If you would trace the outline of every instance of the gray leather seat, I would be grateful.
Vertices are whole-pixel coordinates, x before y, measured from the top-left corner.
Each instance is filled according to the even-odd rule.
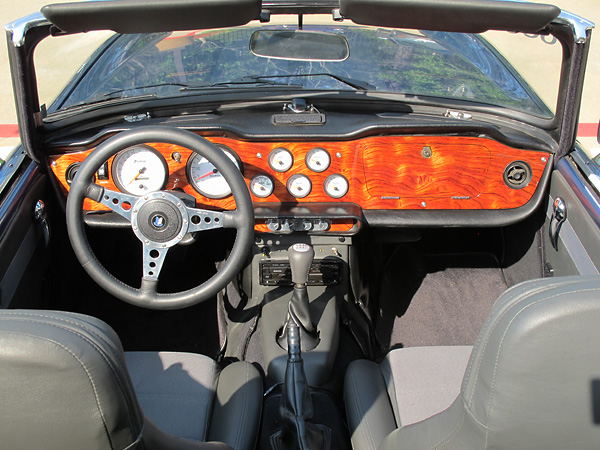
[[[213,360],[202,355],[146,352],[124,354],[118,337],[108,325],[92,317],[63,312],[16,310],[1,310],[0,315],[0,439],[0,447],[8,449],[160,449],[253,449],[256,441],[260,420],[263,387],[260,375],[252,365],[240,362],[231,364],[221,371]]]
[[[494,305],[474,347],[419,347],[393,350],[381,364],[362,360],[354,362],[347,371],[345,383],[345,400],[354,449],[600,449],[600,277],[566,277],[525,282],[506,291]]]

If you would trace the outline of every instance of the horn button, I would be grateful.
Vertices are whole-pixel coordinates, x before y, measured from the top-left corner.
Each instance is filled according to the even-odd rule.
[[[138,238],[147,244],[153,243],[162,244],[161,247],[169,247],[180,241],[184,235],[183,225],[188,223],[188,215],[186,209],[181,200],[171,194],[158,192],[144,197],[135,204],[132,213],[132,223],[133,229]]]

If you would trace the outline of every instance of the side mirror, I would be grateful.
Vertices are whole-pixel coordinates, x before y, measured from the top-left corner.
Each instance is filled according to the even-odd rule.
[[[253,33],[250,40],[250,51],[256,56],[269,58],[304,61],[345,61],[349,56],[349,47],[347,39],[341,35],[331,33],[297,30],[258,30]]]

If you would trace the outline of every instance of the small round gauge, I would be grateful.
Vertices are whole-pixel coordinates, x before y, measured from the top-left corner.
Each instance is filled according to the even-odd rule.
[[[187,161],[187,174],[188,180],[195,190],[207,198],[216,199],[225,198],[231,194],[231,188],[223,176],[213,164],[204,157],[194,152]],[[214,144],[223,151],[236,166],[239,170],[241,166],[236,154],[228,147],[221,144]]]
[[[292,153],[286,148],[278,147],[271,151],[268,157],[268,161],[269,165],[274,171],[279,172],[285,172],[291,168],[294,161]]]
[[[125,193],[137,196],[141,196],[164,188],[167,182],[168,176],[168,166],[162,155],[155,149],[149,146],[143,145],[133,146],[118,153],[113,160],[112,169],[112,177],[118,189]]]
[[[323,186],[325,191],[330,197],[335,198],[340,198],[347,194],[349,187],[349,183],[347,179],[343,176],[339,174],[333,174],[326,178]]]
[[[260,174],[262,175],[255,175],[250,181],[250,189],[253,195],[260,198],[265,198],[269,196],[273,193],[274,189],[274,182],[269,176]]]
[[[325,149],[316,147],[310,150],[307,154],[305,160],[307,167],[311,170],[315,172],[322,172],[326,170],[329,166],[331,162],[331,158],[329,154]]]
[[[311,180],[307,176],[300,174],[295,174],[290,177],[287,182],[287,189],[289,193],[293,196],[297,198],[304,198],[311,192],[312,186]]]

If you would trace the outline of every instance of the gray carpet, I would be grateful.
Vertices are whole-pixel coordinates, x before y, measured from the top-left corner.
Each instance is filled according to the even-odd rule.
[[[492,305],[498,297],[507,287],[497,261],[492,255],[485,253],[450,255],[424,255],[413,252],[404,252],[393,255],[381,277],[380,306],[376,326],[376,332],[383,345],[388,349],[403,347],[439,345],[473,345]]]

